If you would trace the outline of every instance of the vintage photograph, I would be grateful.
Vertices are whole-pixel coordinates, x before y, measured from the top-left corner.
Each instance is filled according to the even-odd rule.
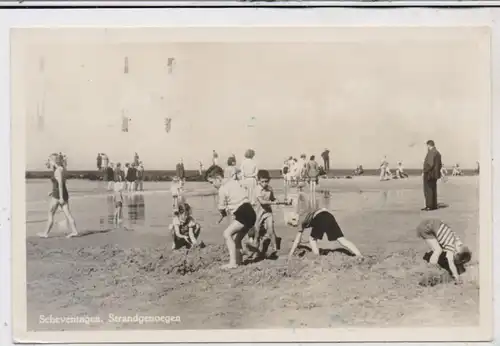
[[[21,28],[12,30],[13,176],[17,177],[13,187],[15,288],[20,304],[13,306],[27,332],[94,332],[117,331],[290,330],[328,328],[332,334],[344,328],[405,328],[421,334],[420,328],[451,328],[458,341],[466,328],[490,327],[491,289],[491,240],[490,66],[489,32],[484,28],[352,28],[252,29],[228,31],[219,29]]]

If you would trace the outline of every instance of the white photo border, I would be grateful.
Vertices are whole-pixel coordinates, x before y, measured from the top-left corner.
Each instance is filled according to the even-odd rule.
[[[286,27],[318,26],[355,27],[363,26],[404,27],[462,27],[467,26],[482,27],[490,34],[492,55],[492,117],[483,127],[493,129],[491,136],[483,137],[482,147],[490,148],[490,138],[494,146],[492,152],[482,153],[481,163],[491,159],[494,167],[499,151],[499,142],[494,134],[500,134],[500,120],[495,117],[499,108],[500,82],[500,26],[497,22],[500,18],[500,8],[442,9],[404,8],[381,10],[371,10],[355,8],[323,8],[287,11],[276,9],[235,9],[109,9],[87,10],[0,10],[0,77],[0,150],[5,163],[0,172],[0,242],[1,270],[2,276],[8,284],[0,285],[2,296],[2,330],[10,333],[14,325],[13,336],[17,342],[29,343],[106,342],[166,342],[170,341],[189,342],[260,342],[265,341],[298,342],[330,342],[334,340],[341,342],[400,341],[405,340],[419,342],[432,341],[491,341],[493,331],[488,322],[491,318],[490,311],[483,310],[481,314],[482,328],[432,328],[405,330],[401,328],[372,330],[363,329],[363,335],[358,328],[341,328],[343,332],[322,329],[270,330],[259,332],[252,330],[167,331],[57,332],[26,332],[24,323],[13,324],[12,316],[18,321],[20,311],[11,310],[10,301],[14,301],[24,280],[19,280],[19,273],[12,270],[19,258],[24,256],[24,251],[12,251],[11,245],[17,243],[12,224],[16,219],[11,202],[24,203],[24,194],[11,195],[11,181],[24,180],[23,176],[14,176],[12,169],[19,164],[11,154],[10,144],[19,140],[13,137],[16,127],[11,130],[10,68],[10,29],[17,27],[69,26],[112,27],[134,26],[139,27],[165,27],[164,23],[177,27],[281,26]],[[500,197],[498,185],[493,183],[494,193],[482,179],[490,180],[494,168],[490,171],[483,164],[481,178],[481,195]],[[494,291],[498,294],[498,254],[493,251],[494,261]],[[492,231],[493,239],[490,234],[485,236],[494,249],[499,249],[499,237]],[[481,285],[481,294],[490,294],[488,285]],[[480,276],[488,276],[487,269],[483,264]],[[493,204],[494,216],[499,215],[498,204]],[[401,333],[412,332],[411,338],[401,338]],[[481,213],[489,213],[488,206],[481,205]],[[24,125],[14,120],[13,126]],[[496,300],[494,308],[498,311],[499,304]],[[11,280],[12,272],[18,279]],[[496,218],[490,226],[496,225]]]

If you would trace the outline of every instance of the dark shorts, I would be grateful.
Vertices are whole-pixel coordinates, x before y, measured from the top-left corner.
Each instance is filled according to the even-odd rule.
[[[120,208],[124,205],[123,204],[120,200],[119,202],[116,202],[115,205],[116,208]]]
[[[308,179],[309,183],[316,182],[314,183],[319,184],[319,177],[311,177]]]
[[[234,213],[235,220],[242,224],[248,229],[253,228],[256,222],[256,214],[251,204],[249,203],[243,203]]]
[[[325,233],[329,241],[335,241],[339,238],[344,237],[344,236],[336,220],[332,214],[327,211],[323,211],[316,215],[311,222],[311,237],[315,239],[322,239]]]

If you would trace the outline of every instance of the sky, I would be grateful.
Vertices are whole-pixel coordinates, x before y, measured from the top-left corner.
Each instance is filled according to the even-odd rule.
[[[197,168],[200,160],[208,167],[214,148],[224,161],[233,152],[240,161],[246,148],[254,148],[259,167],[280,168],[285,158],[302,154],[319,156],[326,147],[331,151],[331,168],[353,168],[360,163],[366,168],[376,168],[385,155],[392,166],[400,159],[407,168],[420,168],[426,152],[425,141],[433,138],[446,166],[460,163],[462,167],[474,167],[479,157],[479,115],[484,114],[485,90],[481,56],[474,40],[388,40],[324,43],[128,43],[118,44],[69,42],[31,45],[25,54],[27,170],[41,170],[49,153],[62,151],[68,155],[69,169],[94,169],[97,152],[105,152],[113,162],[131,162],[134,152],[138,152],[147,169],[172,169],[181,157],[187,168]],[[122,114],[131,119],[128,133],[121,132]],[[172,117],[171,132],[165,132],[164,120]],[[124,73],[125,57],[128,61],[128,74]],[[169,57],[175,59],[170,72]],[[38,116],[43,117],[43,128],[39,124]]]

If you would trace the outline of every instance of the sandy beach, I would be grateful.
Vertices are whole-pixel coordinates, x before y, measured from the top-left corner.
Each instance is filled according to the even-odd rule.
[[[297,230],[284,225],[282,208],[275,208],[276,232],[282,239],[280,257],[248,264],[230,272],[222,271],[219,266],[229,259],[221,234],[226,224],[217,225],[218,214],[214,189],[206,183],[187,183],[187,199],[193,208],[194,217],[202,224],[202,238],[207,246],[202,249],[171,252],[172,241],[168,228],[171,212],[171,200],[168,183],[146,183],[145,193],[125,196],[125,228],[111,229],[108,218],[112,208],[103,183],[78,180],[67,181],[71,196],[70,205],[83,236],[66,240],[63,227],[56,226],[48,239],[39,239],[35,234],[42,231],[46,223],[50,184],[49,180],[27,180],[27,276],[28,330],[199,329],[250,328],[318,328],[356,326],[453,326],[478,324],[479,283],[477,262],[479,217],[478,177],[452,177],[438,186],[439,200],[443,208],[427,214],[419,210],[424,206],[421,177],[381,182],[375,177],[357,177],[353,179],[321,181],[317,194],[318,202],[333,212],[346,236],[356,244],[367,258],[361,263],[336,248],[337,243],[319,242],[324,254],[316,258],[303,247],[291,263],[285,260]],[[447,273],[431,267],[421,259],[427,249],[425,243],[417,238],[415,228],[422,218],[439,218],[447,222],[472,250],[473,258],[467,269],[462,287],[447,281]],[[98,323],[60,325],[39,322],[41,316],[92,316],[101,318]],[[167,323],[130,323],[110,320],[110,314],[117,316],[179,316],[180,320]],[[283,194],[282,181],[274,180],[273,185],[278,196]],[[57,220],[63,220],[63,215],[58,213]]]

